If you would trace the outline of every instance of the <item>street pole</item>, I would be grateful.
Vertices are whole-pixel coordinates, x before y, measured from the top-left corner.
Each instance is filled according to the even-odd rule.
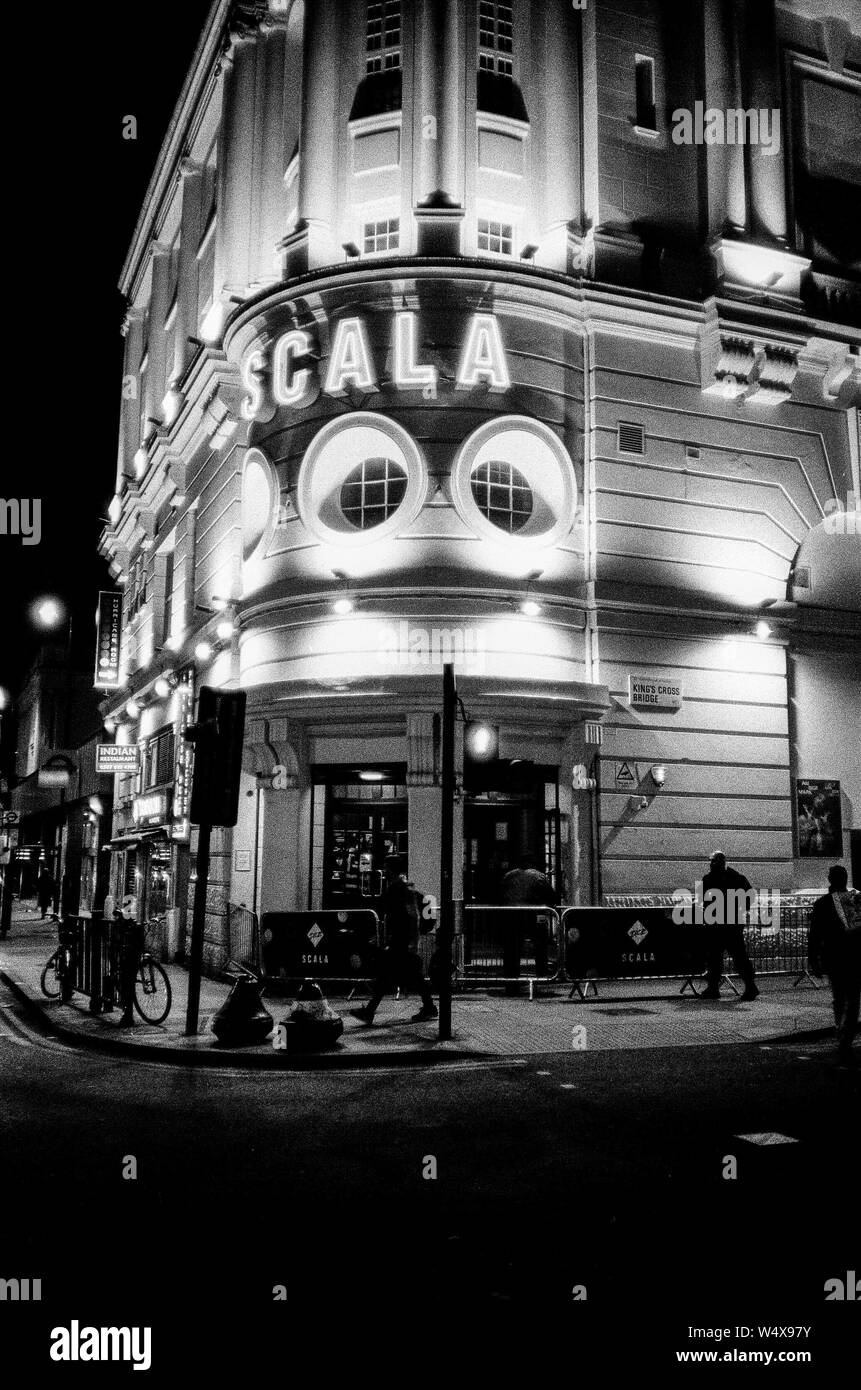
[[[196,879],[192,923],[191,947],[189,958],[189,980],[185,1036],[195,1036],[198,1031],[199,1008],[207,895],[210,860],[210,850],[211,824],[200,824],[196,862]]]
[[[452,991],[451,984],[454,905],[453,900],[453,854],[455,763],[454,739],[455,733],[456,691],[453,663],[446,663],[443,669],[443,695],[441,765],[441,793],[442,797],[441,818],[440,877],[441,897],[439,911],[438,945],[440,968],[439,1018],[439,1041],[449,1041],[452,1035],[451,1020]]]

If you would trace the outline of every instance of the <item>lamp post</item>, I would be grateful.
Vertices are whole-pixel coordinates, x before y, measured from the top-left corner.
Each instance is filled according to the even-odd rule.
[[[0,938],[5,938],[8,934],[11,921],[12,897],[12,832],[5,826],[5,780],[3,784],[4,797],[0,799],[0,803],[4,824],[4,855],[8,853],[8,858],[3,866],[2,892],[0,892]],[[0,687],[0,751],[2,751],[3,716],[12,702],[9,693],[4,687]],[[0,761],[0,775],[2,775],[2,761]]]
[[[443,695],[441,765],[441,792],[442,798],[441,819],[440,880],[441,897],[439,912],[438,947],[440,971],[439,1014],[439,1041],[451,1040],[451,1008],[452,998],[451,979],[454,905],[453,900],[453,849],[455,770],[454,740],[457,697],[453,663],[446,663],[443,669]]]

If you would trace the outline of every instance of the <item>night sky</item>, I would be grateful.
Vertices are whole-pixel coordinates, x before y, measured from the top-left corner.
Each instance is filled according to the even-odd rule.
[[[90,665],[97,590],[112,583],[96,546],[115,480],[121,383],[123,299],[116,286],[149,179],[207,13],[210,0],[183,0],[181,5],[151,1],[86,13],[78,7],[55,7],[44,18],[44,44],[39,68],[23,73],[29,95],[8,142],[15,185],[7,187],[7,342],[14,356],[5,373],[6,415],[11,425],[0,470],[2,498],[42,498],[42,543],[25,547],[17,536],[0,535],[0,684],[15,692],[39,643],[27,611],[35,598],[48,592],[63,599],[73,614],[75,663]],[[28,65],[35,50],[28,35],[20,48],[13,42],[7,58]],[[123,118],[132,113],[138,120],[138,140],[123,140]]]

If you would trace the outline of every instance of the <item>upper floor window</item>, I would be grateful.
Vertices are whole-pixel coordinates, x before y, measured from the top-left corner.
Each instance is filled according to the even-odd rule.
[[[490,219],[478,218],[478,247],[479,251],[498,255],[509,256],[513,255],[514,241],[514,227],[512,223]]]
[[[168,783],[174,779],[175,745],[175,736],[173,728],[169,726],[156,733],[147,743],[142,761],[141,790]]]
[[[655,59],[638,54],[635,59],[636,125],[639,129],[652,131],[656,129],[655,80]]]
[[[509,4],[495,3],[491,0],[480,0],[479,13],[479,69],[510,77],[513,75],[513,7]]]
[[[374,254],[398,249],[400,242],[400,218],[388,218],[380,220],[365,222],[363,232],[363,250],[365,254]]]
[[[376,3],[367,3],[367,71],[371,73],[391,69],[400,69],[402,64],[401,49],[402,37],[401,0],[380,0]]]

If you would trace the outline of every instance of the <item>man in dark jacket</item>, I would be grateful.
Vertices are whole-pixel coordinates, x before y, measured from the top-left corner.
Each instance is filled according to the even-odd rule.
[[[809,962],[811,972],[817,976],[827,975],[831,986],[840,1062],[852,1064],[852,1044],[858,1026],[861,995],[861,894],[847,891],[848,875],[844,865],[835,865],[828,872],[829,891],[814,903],[809,940]]]
[[[42,918],[43,919],[48,915],[49,909],[52,909],[56,886],[55,881],[47,867],[43,867],[40,872],[37,885],[37,896]]]
[[[420,915],[417,903],[418,892],[407,882],[404,861],[393,855],[385,864],[387,887],[382,906],[386,931],[386,947],[382,954],[380,972],[372,987],[371,997],[365,1006],[352,1012],[352,1016],[369,1025],[373,1023],[375,1013],[384,994],[399,988],[419,993],[422,1003],[422,1009],[413,1017],[413,1021],[424,1021],[436,1018],[438,1013],[433,1001],[430,984],[425,977],[421,960],[415,949],[419,932]]]
[[[505,916],[511,919],[505,923],[505,945],[503,955],[503,973],[509,981],[520,974],[521,953],[524,936],[530,936],[534,949],[536,976],[546,977],[548,973],[548,934],[545,915],[540,913],[511,912]],[[555,894],[551,882],[537,867],[532,856],[523,856],[517,867],[506,874],[502,882],[502,902],[508,908],[519,908],[530,906],[554,906]],[[507,987],[508,993],[517,993],[517,986],[510,983]]]
[[[752,899],[751,885],[745,876],[727,866],[725,855],[719,851],[711,855],[710,868],[702,880],[704,915],[707,926],[711,919],[718,924],[708,928],[714,935],[714,945],[708,952],[707,975],[707,987],[699,997],[706,999],[720,998],[720,983],[723,972],[723,958],[725,950],[731,955],[735,969],[745,985],[742,1001],[753,1001],[758,995],[753,967],[748,955],[744,938],[744,926]]]

